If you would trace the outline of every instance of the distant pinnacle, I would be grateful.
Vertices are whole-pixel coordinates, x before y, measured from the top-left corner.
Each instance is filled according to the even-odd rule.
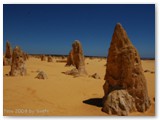
[[[6,50],[5,57],[7,58],[11,58],[12,56],[12,49],[10,44],[8,40],[7,39],[6,46]]]

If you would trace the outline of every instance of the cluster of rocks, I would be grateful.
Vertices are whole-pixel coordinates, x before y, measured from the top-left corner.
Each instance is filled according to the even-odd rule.
[[[13,49],[13,53],[12,50],[10,43],[7,40],[6,47],[6,53],[4,58],[3,59],[3,64],[6,65],[10,65],[11,67],[9,74],[9,76],[23,76],[27,74],[27,70],[25,64],[25,62],[28,58],[29,60],[29,55],[27,53],[23,52],[21,48],[18,46],[17,46]],[[42,71],[39,71],[38,75],[34,78],[42,79],[46,79],[48,78],[46,74]],[[48,56],[48,62],[52,62],[52,57],[50,56]],[[46,60],[45,59],[45,55],[42,55],[41,58],[42,61]]]
[[[143,72],[152,72],[148,70],[143,71],[140,58],[138,52],[129,39],[126,32],[119,22],[115,27],[110,46],[107,59],[106,69],[106,73],[104,78],[106,83],[103,86],[104,93],[103,102],[103,106],[102,111],[103,111],[109,114],[123,115],[127,115],[131,112],[135,112],[136,111],[141,112],[145,112],[149,108],[151,104],[148,95],[147,85],[145,77]],[[26,71],[25,62],[28,58],[28,54],[23,52],[20,47],[16,46],[13,51],[9,42],[7,40],[6,47],[6,53],[3,59],[3,65],[11,65],[11,69],[9,73],[10,76],[14,76],[21,75],[21,76],[26,75]],[[76,77],[79,76],[86,76],[87,72],[85,68],[85,60],[81,43],[77,40],[75,40],[72,45],[72,50],[70,51],[66,61],[64,56],[61,58],[64,63],[65,60],[67,66],[74,66],[74,69],[64,72],[64,73],[68,75],[72,75]],[[42,71],[39,71],[38,75],[34,78],[43,79],[48,79],[47,75]],[[95,79],[101,79],[99,75],[96,73],[91,76]],[[46,61],[46,55],[41,55],[41,61]],[[52,57],[48,55],[48,62],[53,62]],[[91,56],[90,59],[94,59]]]
[[[9,72],[9,75],[12,76],[16,76],[20,75],[22,76],[26,75],[26,70],[25,63],[24,61],[28,59],[29,59],[29,55],[28,54],[23,52],[20,47],[16,46],[13,50],[12,52],[12,48],[11,45],[8,40],[6,43],[6,52],[4,57],[3,58],[3,65],[6,66],[8,65],[12,67],[11,68]]]
[[[67,59],[67,63],[66,66],[70,66],[71,65],[75,66],[75,68],[73,70],[65,72],[64,73],[69,75],[78,76],[83,76],[87,75],[87,73],[85,68],[85,64],[83,52],[82,46],[80,42],[81,41],[75,40],[73,44],[72,45],[72,50],[71,50]]]
[[[145,76],[144,76],[142,67],[140,57],[137,50],[136,49],[132,44],[128,37],[126,32],[122,26],[122,25],[118,23],[115,27],[111,42],[107,59],[107,64],[105,78],[105,84],[103,85],[104,93],[103,102],[103,106],[102,110],[107,113],[110,114],[124,115],[128,115],[128,113],[135,111],[144,112],[151,106],[150,99],[149,100],[147,86]]]
[[[41,54],[43,55],[37,56],[35,57],[39,59],[40,57],[41,61],[53,62],[53,58],[57,61],[54,62],[62,63],[66,63],[67,61],[65,56],[60,56],[52,57],[51,55],[47,55]],[[57,59],[58,60],[56,60],[56,59]]]

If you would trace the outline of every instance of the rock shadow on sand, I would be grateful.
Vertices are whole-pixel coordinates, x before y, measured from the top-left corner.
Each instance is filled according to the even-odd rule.
[[[102,102],[102,98],[89,98],[91,99],[84,100],[83,103],[95,106],[100,107],[104,106],[103,105]]]

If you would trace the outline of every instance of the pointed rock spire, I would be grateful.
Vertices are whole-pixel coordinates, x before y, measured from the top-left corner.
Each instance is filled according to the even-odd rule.
[[[12,49],[10,44],[8,40],[6,43],[6,49],[5,58],[9,58],[9,60],[12,56]]]
[[[104,98],[103,111],[107,112],[107,114],[109,110],[111,114],[115,114],[122,115],[120,114],[125,112],[125,116],[126,115],[130,112],[134,111],[135,109],[124,104],[125,108],[126,109],[121,108],[120,104],[118,105],[121,101],[117,102],[117,103],[112,101],[111,100],[109,104],[107,101],[112,98],[109,98],[113,92],[113,91],[117,90],[117,94],[121,93],[123,92],[118,92],[118,90],[126,90],[125,94],[132,96],[134,100],[132,100],[134,103],[136,107],[136,111],[142,112],[146,111],[149,107],[150,105],[150,101],[148,95],[147,86],[145,76],[144,76],[140,57],[137,50],[136,49],[132,44],[129,39],[126,32],[122,26],[122,25],[118,23],[115,27],[111,42],[107,59],[107,65],[105,79],[106,81],[103,87],[104,89],[104,94],[105,92]],[[108,106],[110,106],[120,106],[118,107],[114,107],[112,108]],[[128,103],[127,101],[123,101],[123,102],[127,104]],[[120,98],[116,98],[116,100],[120,100]],[[117,96],[118,97],[121,95]],[[126,100],[128,99],[123,99]],[[115,104],[117,105],[113,105],[114,104]]]

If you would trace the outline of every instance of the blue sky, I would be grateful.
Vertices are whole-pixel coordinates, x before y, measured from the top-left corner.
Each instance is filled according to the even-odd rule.
[[[127,32],[130,39],[139,52],[141,57],[155,57],[155,5],[151,4],[142,5],[137,5],[133,4],[129,5],[114,5],[110,4],[96,5],[88,5],[56,5],[52,4],[48,5],[47,4],[39,5],[32,5],[26,4],[22,5],[4,4],[3,9],[3,49],[5,52],[5,44],[7,40],[9,40],[13,48],[18,45],[25,51],[32,54],[68,54],[71,49],[73,41],[78,40],[82,43],[83,49],[85,55],[98,56],[107,56],[114,28],[117,22],[120,22]]]

